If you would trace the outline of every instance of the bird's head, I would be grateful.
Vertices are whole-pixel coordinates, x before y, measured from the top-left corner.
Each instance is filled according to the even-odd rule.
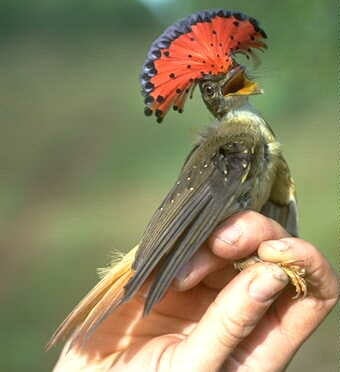
[[[145,108],[144,112],[148,116],[155,115],[158,122],[161,122],[171,107],[179,113],[183,112],[185,102],[187,98],[191,98],[195,86],[199,85],[205,104],[215,117],[220,118],[226,111],[238,107],[241,103],[246,101],[249,95],[262,92],[257,84],[250,80],[244,67],[237,63],[234,57],[238,54],[242,54],[249,58],[253,56],[256,49],[262,50],[266,48],[264,41],[266,35],[256,20],[241,13],[224,10],[208,10],[192,14],[169,27],[152,43],[142,70],[141,79],[142,94],[144,95]]]
[[[256,82],[252,81],[247,74],[245,67],[236,64],[227,74],[213,75],[207,75],[199,81],[199,86],[203,100],[209,110],[216,118],[220,118],[227,112],[244,105],[250,95],[254,95],[263,93],[263,91]]]

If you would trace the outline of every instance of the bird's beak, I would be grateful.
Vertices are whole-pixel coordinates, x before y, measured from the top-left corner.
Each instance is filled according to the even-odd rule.
[[[247,77],[244,67],[239,65],[229,72],[226,77],[226,82],[222,86],[222,92],[224,96],[239,95],[249,95],[262,94],[263,90],[259,87],[258,83],[251,80]]]

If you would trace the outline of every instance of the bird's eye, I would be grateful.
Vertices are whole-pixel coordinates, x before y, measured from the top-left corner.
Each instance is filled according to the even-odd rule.
[[[211,85],[205,85],[204,89],[204,93],[206,96],[211,97],[214,95],[215,91],[213,86]]]

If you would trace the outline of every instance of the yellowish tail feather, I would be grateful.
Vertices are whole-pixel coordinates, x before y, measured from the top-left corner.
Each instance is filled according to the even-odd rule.
[[[72,337],[73,341],[83,338],[96,328],[105,317],[118,305],[124,293],[124,287],[133,275],[133,271],[132,266],[138,246],[138,245],[117,262],[113,262],[112,266],[105,270],[105,274],[99,282],[78,304],[61,324],[54,333],[46,346],[47,350],[54,346],[54,345],[74,332]]]

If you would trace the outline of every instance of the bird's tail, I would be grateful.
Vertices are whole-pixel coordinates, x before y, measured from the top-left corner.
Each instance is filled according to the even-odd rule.
[[[132,266],[138,246],[136,246],[117,263],[112,264],[111,268],[105,269],[105,274],[99,282],[76,306],[56,330],[49,341],[46,347],[48,350],[61,340],[65,338],[73,332],[72,341],[83,339],[89,335],[111,311],[115,309],[121,302],[124,292],[124,288],[134,273]]]

